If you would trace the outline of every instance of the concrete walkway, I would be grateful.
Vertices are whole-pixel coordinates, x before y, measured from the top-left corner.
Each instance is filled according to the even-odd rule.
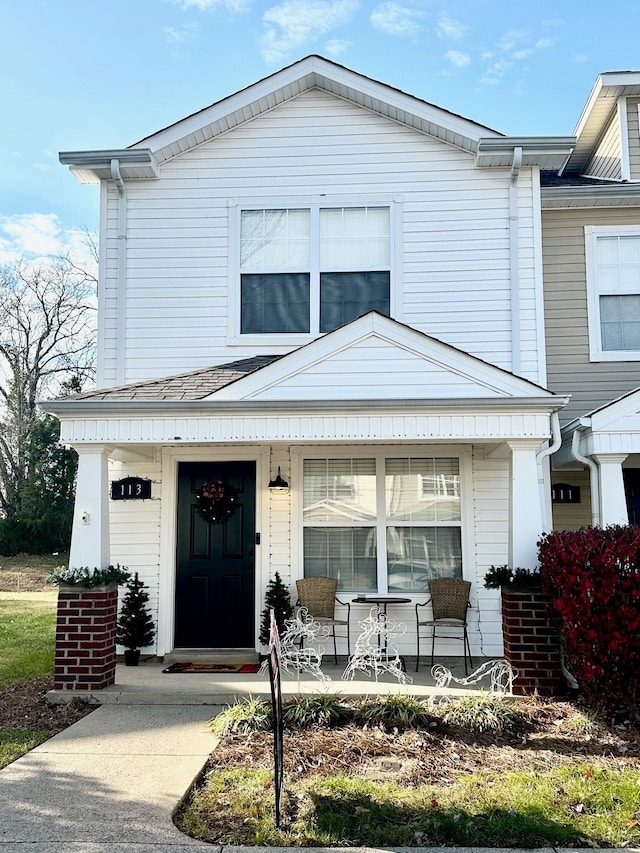
[[[205,724],[222,709],[214,706],[125,706],[105,705],[0,771],[0,853],[24,853],[29,850],[45,853],[110,851],[149,851],[216,850],[211,845],[188,838],[176,829],[172,821],[173,811],[200,771],[217,741]]]

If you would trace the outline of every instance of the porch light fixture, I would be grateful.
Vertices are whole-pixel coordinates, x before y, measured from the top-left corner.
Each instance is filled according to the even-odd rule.
[[[270,481],[268,487],[270,491],[275,492],[287,492],[289,489],[289,485],[287,481],[282,478],[281,473],[281,469],[278,465],[277,476]]]

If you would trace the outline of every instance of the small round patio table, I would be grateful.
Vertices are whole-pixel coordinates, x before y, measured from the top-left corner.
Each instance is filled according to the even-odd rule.
[[[353,599],[352,603],[357,604],[367,604],[376,605],[379,618],[382,612],[385,617],[385,623],[387,616],[387,609],[389,605],[398,604],[402,605],[411,603],[413,599],[406,597],[402,597],[386,595],[362,595]],[[386,638],[385,639],[385,645],[380,649],[386,658],[388,652]],[[400,656],[403,671],[406,671],[406,665],[404,657]],[[380,645],[380,638],[378,635],[378,642]]]

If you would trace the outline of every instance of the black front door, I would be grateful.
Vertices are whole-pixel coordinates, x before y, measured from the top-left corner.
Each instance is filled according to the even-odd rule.
[[[255,539],[255,462],[180,463],[178,473],[177,538],[176,613],[175,648],[253,648],[255,640],[254,609]],[[197,492],[206,481],[214,483],[221,481],[233,487],[237,493],[235,510],[226,523],[218,524],[204,520],[198,510]]]
[[[623,469],[623,476],[624,480],[629,524],[636,525],[640,525],[640,469]]]

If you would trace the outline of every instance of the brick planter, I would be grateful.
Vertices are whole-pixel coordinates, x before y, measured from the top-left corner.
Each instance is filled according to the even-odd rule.
[[[55,662],[54,689],[84,691],[103,689],[115,682],[116,650],[115,640],[118,594],[118,585],[114,584],[90,588],[60,584],[58,593]]]
[[[502,614],[504,649],[504,657],[517,671],[517,677],[514,683],[514,693],[521,695],[531,695],[535,693],[544,696],[553,696],[564,692],[564,682],[560,665],[560,641],[556,630],[551,626],[547,614],[548,601],[541,591],[515,592],[502,588]]]

